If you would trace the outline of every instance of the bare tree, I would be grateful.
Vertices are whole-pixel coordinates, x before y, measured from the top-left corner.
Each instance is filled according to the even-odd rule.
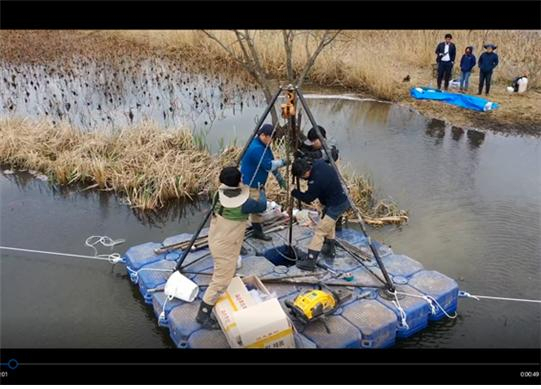
[[[331,44],[341,31],[306,31],[284,30],[282,32],[286,63],[287,79],[289,83],[300,86],[315,63],[317,58],[324,48]],[[232,30],[235,38],[233,42],[229,44],[215,35],[212,31],[203,30],[203,33],[218,44],[228,55],[232,59],[244,68],[262,88],[265,98],[268,104],[272,99],[272,82],[265,70],[265,68],[261,61],[261,56],[257,48],[255,40],[257,31],[243,30]],[[294,57],[294,46],[295,38],[304,34],[306,37],[305,46],[307,61],[295,78]],[[271,112],[273,124],[277,124],[278,118],[277,111],[273,108]],[[317,42],[312,52],[310,49],[310,38]]]

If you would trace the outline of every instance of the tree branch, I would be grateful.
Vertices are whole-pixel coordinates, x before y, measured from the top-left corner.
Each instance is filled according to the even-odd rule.
[[[302,84],[307,74],[314,64],[316,59],[324,48],[328,45],[339,35],[341,31],[339,30],[332,35],[327,29],[324,34],[319,43],[316,49],[312,54],[306,64],[303,70],[299,75],[296,81],[296,84],[299,88]]]

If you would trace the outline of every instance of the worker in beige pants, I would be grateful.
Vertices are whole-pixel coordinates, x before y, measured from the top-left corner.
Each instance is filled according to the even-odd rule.
[[[322,220],[318,223],[312,239],[307,249],[318,252],[322,250],[323,244],[325,240],[335,240],[335,233],[336,221],[329,216],[325,215]]]
[[[217,329],[218,325],[215,319],[211,316],[212,310],[217,301],[226,290],[235,274],[237,261],[243,241],[249,215],[255,213],[263,212],[266,208],[267,199],[263,191],[260,192],[257,201],[250,197],[248,186],[241,184],[241,172],[235,167],[225,167],[220,174],[221,185],[218,189],[218,197],[211,220],[208,236],[209,248],[214,261],[214,268],[211,282],[204,295],[196,319],[206,329]]]
[[[315,270],[319,253],[323,252],[328,258],[332,259],[336,256],[335,245],[335,236],[336,220],[351,207],[349,200],[342,186],[337,173],[332,166],[322,160],[311,161],[303,158],[297,158],[292,166],[292,174],[296,177],[304,179],[308,181],[308,188],[306,192],[302,192],[296,188],[291,191],[292,197],[296,198],[306,203],[310,203],[317,199],[324,207],[324,216],[317,226],[313,237],[308,247],[308,253],[300,256],[295,265],[300,269],[311,271]]]

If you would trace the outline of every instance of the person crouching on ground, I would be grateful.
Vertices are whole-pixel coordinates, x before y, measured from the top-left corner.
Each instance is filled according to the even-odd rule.
[[[465,52],[462,57],[460,65],[461,69],[460,87],[460,91],[467,91],[469,86],[469,78],[471,74],[472,69],[476,64],[476,58],[473,54],[473,46],[469,46],[465,48]]]
[[[283,159],[275,159],[270,146],[273,141],[274,129],[271,124],[265,124],[259,129],[257,137],[253,139],[241,161],[241,169],[243,183],[249,186],[250,193],[250,197],[256,200],[259,198],[260,188],[264,188],[268,177],[268,173],[272,172],[279,184],[280,188],[285,189],[286,185],[285,180],[278,170],[281,167],[287,165]],[[262,226],[262,216],[252,212],[250,219],[254,232],[253,238],[268,241],[272,240],[271,237],[263,233]]]
[[[235,274],[237,262],[245,234],[249,214],[258,213],[265,211],[267,201],[264,191],[260,191],[258,201],[250,198],[249,188],[241,182],[241,172],[235,167],[224,167],[221,172],[219,178],[221,184],[218,189],[218,197],[211,220],[208,238],[210,252],[214,260],[214,268],[211,282],[203,297],[196,319],[206,329],[218,329],[218,324],[215,319],[211,317],[212,310],[217,301],[226,290]]]
[[[321,252],[330,258],[334,258],[336,253],[335,248],[335,230],[336,220],[351,207],[350,203],[343,189],[338,176],[334,168],[323,160],[316,160],[311,163],[308,160],[300,158],[295,160],[292,166],[292,174],[297,177],[304,179],[308,181],[308,189],[305,193],[296,189],[292,190],[290,195],[308,204],[317,198],[324,208],[322,218],[316,227],[315,233],[308,247],[308,254],[300,256],[295,265],[300,269],[313,271],[315,269],[318,257]]]
[[[449,85],[449,81],[451,77],[452,70],[456,55],[456,48],[452,40],[452,34],[445,34],[445,41],[438,44],[435,52],[437,56],[436,60],[438,64],[438,70],[437,81],[438,89],[441,89],[441,85],[443,78],[445,82],[444,85],[446,91]]]
[[[494,69],[499,63],[498,55],[493,51],[498,47],[492,44],[488,44],[483,47],[487,50],[479,57],[478,65],[480,69],[479,80],[479,86],[478,95],[481,95],[484,83],[486,86],[485,92],[487,96],[489,94],[492,75]]]

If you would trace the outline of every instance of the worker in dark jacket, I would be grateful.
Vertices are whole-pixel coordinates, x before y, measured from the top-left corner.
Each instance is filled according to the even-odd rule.
[[[264,212],[267,200],[264,191],[260,191],[258,200],[251,199],[248,186],[241,184],[241,172],[235,167],[227,167],[222,169],[219,178],[221,184],[218,190],[218,196],[211,221],[208,235],[209,247],[214,263],[212,279],[203,297],[196,319],[206,329],[217,329],[218,325],[215,319],[211,317],[213,307],[226,290],[235,274],[237,262],[244,237],[249,214]]]
[[[295,154],[294,154],[296,158],[303,158],[311,160],[316,160],[321,159],[329,163],[329,158],[327,154],[324,150],[321,142],[314,127],[312,127],[307,134],[307,138],[301,145]],[[326,141],[332,158],[336,162],[339,157],[339,152],[334,142],[327,140],[326,131],[322,126],[317,126],[321,134]],[[336,220],[336,230],[341,230],[342,226],[342,215]]]
[[[295,157],[299,157],[306,158],[313,160],[322,159],[328,162],[328,157],[324,150],[321,142],[314,127],[307,132],[307,139],[300,145],[299,150],[295,153]],[[339,154],[338,150],[334,142],[329,142],[326,137],[326,130],[322,126],[318,126],[319,131],[323,137],[327,141],[333,160],[337,161]]]
[[[451,77],[452,69],[455,60],[456,54],[456,48],[452,40],[452,34],[445,34],[445,41],[438,44],[435,52],[437,56],[436,60],[438,64],[438,68],[437,83],[438,89],[441,89],[441,85],[443,78],[445,82],[444,85],[446,91],[449,85],[449,81]]]
[[[473,46],[467,46],[461,59],[460,66],[461,70],[460,85],[460,91],[467,91],[469,86],[469,79],[472,70],[476,64],[476,58],[473,54]]]
[[[270,146],[273,140],[274,129],[271,124],[265,124],[258,130],[258,135],[251,143],[241,161],[241,171],[244,184],[249,186],[250,190],[250,197],[256,200],[259,198],[260,188],[264,188],[268,177],[268,173],[272,172],[282,189],[286,189],[286,184],[285,180],[278,170],[286,164],[283,159],[275,159]],[[262,216],[257,214],[251,213],[250,219],[254,232],[253,238],[268,241],[272,240],[271,237],[263,233],[262,226]]]
[[[478,95],[482,94],[483,85],[487,85],[485,91],[487,96],[489,94],[492,74],[494,69],[499,63],[498,55],[493,51],[498,47],[493,44],[488,44],[483,47],[487,50],[479,57],[478,65],[480,69],[479,82],[479,86]]]
[[[327,240],[327,245],[323,253],[333,259],[335,255],[335,227],[337,218],[347,211],[351,206],[347,196],[343,189],[337,173],[331,165],[322,160],[316,160],[311,163],[307,159],[296,159],[292,166],[292,174],[297,177],[302,178],[308,181],[308,189],[305,193],[296,189],[292,190],[291,195],[296,198],[308,204],[317,199],[324,207],[322,220],[318,223],[313,237],[308,247],[308,255],[301,255],[296,264],[298,268],[305,270],[314,270],[319,254]]]

